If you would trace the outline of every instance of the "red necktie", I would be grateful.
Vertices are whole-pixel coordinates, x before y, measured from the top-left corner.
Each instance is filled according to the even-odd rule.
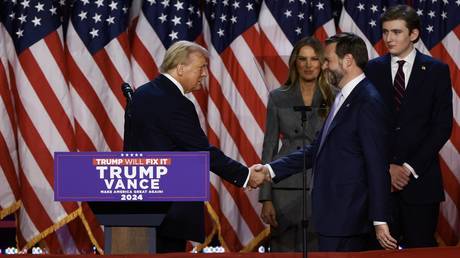
[[[401,60],[397,61],[398,65],[398,69],[394,80],[395,96],[394,94],[395,100],[395,105],[396,111],[399,111],[404,95],[405,89],[405,77],[404,73],[403,68],[405,62],[404,60]]]

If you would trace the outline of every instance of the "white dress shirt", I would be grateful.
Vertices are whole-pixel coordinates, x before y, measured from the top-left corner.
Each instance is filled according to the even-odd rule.
[[[404,88],[407,89],[407,87],[410,77],[411,72],[415,61],[416,54],[416,50],[414,47],[412,50],[405,58],[401,58],[397,56],[391,56],[391,69],[392,83],[394,80],[398,69],[398,65],[397,61],[404,60],[405,62],[403,66],[403,70],[405,77],[405,83]],[[417,173],[415,171],[412,166],[411,166],[406,162],[404,162],[403,165],[405,168],[409,170],[415,179],[419,177]]]

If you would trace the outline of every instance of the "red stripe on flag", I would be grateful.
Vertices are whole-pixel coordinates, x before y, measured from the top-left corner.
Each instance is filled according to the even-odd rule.
[[[23,137],[25,143],[29,148],[35,160],[42,171],[53,171],[53,162],[52,157],[50,157],[49,151],[47,147],[42,140],[39,134],[35,128],[28,114],[25,110],[20,100],[16,85],[15,80],[11,80],[11,88],[13,96],[15,101],[16,107],[16,111],[19,129]],[[51,173],[45,173],[43,174],[50,185],[53,185],[53,179]],[[13,71],[10,66],[10,78],[15,78]],[[31,145],[34,148],[30,148]]]
[[[155,76],[159,74],[159,72],[156,64],[153,58],[150,54],[147,49],[139,38],[137,34],[136,33],[133,37],[133,49],[132,54],[134,58],[147,76],[149,80],[152,80]]]
[[[452,130],[450,139],[452,144],[459,153],[460,153],[460,126],[454,118],[452,126]]]
[[[91,140],[91,139],[77,121],[75,121],[75,133],[77,141],[77,145],[78,151],[86,152],[97,151],[97,150],[92,141]]]
[[[441,41],[439,44],[438,44],[430,50],[430,52],[433,56],[434,57],[441,60],[449,66],[449,68],[451,76],[452,86],[458,96],[460,96],[460,71],[455,62],[447,51]]]
[[[229,222],[226,217],[222,212],[220,208],[219,198],[219,194],[213,186],[210,188],[211,194],[211,201],[211,205],[216,213],[219,219],[220,229],[221,235],[225,243],[221,244],[226,244],[226,248],[227,248],[231,251],[236,251],[241,250],[243,246],[239,239],[237,234]]]
[[[456,27],[452,30],[454,32],[458,39],[459,38],[460,39],[460,25]]]
[[[131,52],[129,44],[128,35],[127,33],[123,33],[117,37],[117,39],[124,52],[125,56],[127,57],[131,56]]]
[[[22,250],[25,246],[27,243],[22,233],[21,228],[21,224],[19,214],[24,211],[23,209],[19,209],[17,213],[15,214],[16,228],[16,234],[17,244],[19,248],[20,249]]]
[[[11,155],[15,155],[15,153],[10,153],[6,142],[4,137],[1,133],[0,136],[0,166],[3,170],[3,173],[6,178],[7,182],[2,182],[2,184],[8,184],[14,194],[15,200],[19,200],[20,198],[20,192],[14,165]],[[1,186],[4,187],[6,186]]]
[[[387,51],[387,49],[384,43],[383,39],[380,39],[374,46],[374,48],[380,56],[384,55]]]
[[[264,129],[265,107],[260,97],[253,87],[246,75],[243,68],[240,65],[238,61],[231,48],[228,48],[221,53],[221,58],[229,73],[233,81],[236,88],[243,99],[260,128]]]
[[[460,216],[460,182],[457,181],[457,179],[447,165],[445,161],[441,158],[439,164],[440,162],[440,167],[441,169],[444,188],[445,190],[448,194],[457,207],[457,211]]]
[[[26,211],[35,226],[40,233],[42,232],[54,224],[54,223],[46,211],[45,207],[43,206],[41,202],[29,181],[22,168],[19,168],[19,176],[21,184],[21,190],[23,207]]]
[[[105,109],[103,104],[87,79],[84,75],[80,70],[75,62],[69,53],[67,61],[70,76],[69,76],[72,86],[82,99],[95,118],[99,126],[110,149],[113,151],[122,149],[122,137],[118,133],[110,118]]]
[[[29,49],[25,49],[18,57],[25,74],[34,90],[47,112],[54,125],[58,131],[69,150],[75,150],[75,140],[73,136],[73,128],[70,121],[47,79],[34,57]],[[64,81],[62,87],[68,88]]]
[[[458,243],[459,239],[455,232],[451,227],[441,212],[438,221],[437,232],[446,245],[455,245]]]
[[[33,124],[20,99],[16,86],[12,79],[12,90],[16,105],[16,110],[17,112],[19,129],[23,137],[25,143],[28,147],[30,151],[41,171],[36,171],[36,173],[41,173],[48,182],[50,186],[54,186],[53,168],[54,164],[53,162],[53,158],[48,148],[43,141],[43,140]],[[67,213],[74,211],[78,206],[74,203],[67,202],[62,204]],[[15,78],[13,72],[11,78]],[[24,184],[21,180],[21,185]]]
[[[248,227],[251,231],[253,235],[257,235],[266,228],[262,223],[257,213],[254,209],[250,201],[244,191],[238,188],[226,181],[223,181],[223,183],[232,197],[233,197],[241,215],[245,220]]]
[[[100,248],[104,248],[104,233],[102,229],[99,225],[99,223],[92,211],[86,202],[84,202],[81,207],[83,215],[90,226],[91,232],[94,238],[97,242]]]
[[[65,246],[61,247],[61,245],[56,233],[51,233],[43,239],[45,241],[46,245],[46,247],[51,254],[64,254],[63,249],[65,249]]]
[[[126,101],[120,89],[121,85],[124,81],[115,66],[112,62],[105,49],[103,48],[93,55],[94,60],[97,64],[102,73],[103,76],[107,82],[111,90],[116,97],[120,104],[120,105],[124,106],[126,105]]]
[[[52,54],[55,61],[59,67],[61,72],[65,79],[67,83],[68,80],[68,75],[65,60],[64,52],[64,48],[62,44],[61,45],[61,40],[57,32],[55,31],[54,31],[44,38],[45,41],[51,54]]]
[[[275,76],[278,82],[283,83],[287,80],[288,72],[288,66],[284,62],[280,56],[276,51],[272,44],[268,39],[265,33],[261,30],[260,35],[261,44],[260,44],[264,46],[262,50],[264,62],[268,65],[270,69]]]
[[[233,139],[246,164],[255,164],[260,162],[258,155],[253,146],[244,132],[238,120],[226,98],[222,94],[220,86],[218,82],[210,72],[209,79],[210,77],[209,84],[210,84],[209,91],[210,96],[216,106],[220,107],[219,111],[221,116],[221,119],[224,125]]]
[[[319,40],[322,42],[326,40],[329,37],[323,26],[319,26],[321,27],[318,27],[314,33],[314,36]]]

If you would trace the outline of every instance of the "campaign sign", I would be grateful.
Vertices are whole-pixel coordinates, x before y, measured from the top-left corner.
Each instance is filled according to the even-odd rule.
[[[55,177],[54,186],[55,200],[60,201],[205,201],[209,200],[209,152],[55,152],[54,163],[54,173]]]

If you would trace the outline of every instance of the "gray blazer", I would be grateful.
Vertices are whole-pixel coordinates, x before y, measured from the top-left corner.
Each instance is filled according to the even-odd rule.
[[[302,137],[301,114],[293,110],[293,106],[300,106],[304,105],[299,85],[294,85],[290,87],[280,87],[270,92],[268,101],[266,125],[266,130],[263,143],[262,160],[264,164],[297,150],[302,147]],[[302,173],[299,173],[277,183],[266,183],[260,188],[259,195],[259,201],[272,200],[272,189],[281,188],[285,188],[302,189]],[[321,128],[324,120],[318,113],[318,109],[312,111],[307,113],[306,127],[304,134],[306,137],[306,144],[309,144],[315,137]],[[320,91],[317,87],[312,102],[312,108],[319,108],[323,102]],[[279,150],[279,142],[281,134],[281,147]],[[308,180],[311,175],[310,171],[307,172]]]

